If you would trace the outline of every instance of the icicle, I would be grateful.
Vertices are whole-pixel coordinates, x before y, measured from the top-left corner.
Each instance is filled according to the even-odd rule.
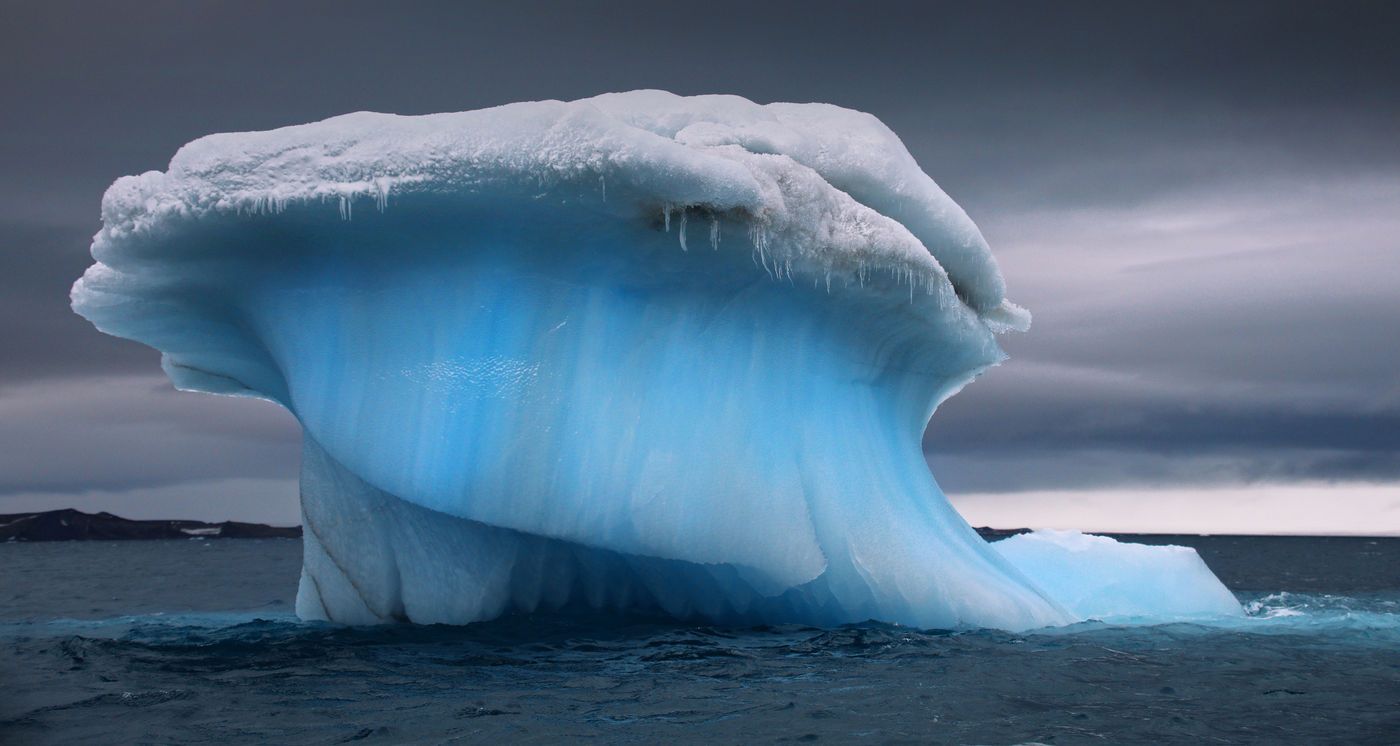
[[[717,250],[720,236],[720,227],[718,219],[712,216],[710,222],[710,243],[713,250]]]
[[[670,205],[666,205],[663,209],[665,231],[669,233],[670,227],[672,207]]]
[[[750,224],[749,231],[750,240],[754,247],[761,253],[765,250],[768,244],[768,235],[762,226],[756,222]]]
[[[389,189],[389,185],[387,179],[381,178],[377,178],[373,181],[376,188],[376,205],[379,212],[383,213],[387,208],[387,201]]]
[[[776,279],[767,264],[762,240],[754,242],[759,264],[770,278]]]
[[[678,230],[679,243],[683,251],[687,251],[686,229],[688,216],[688,210],[683,209],[680,214],[680,218]]]
[[[604,175],[600,174],[599,176],[599,180],[601,191],[602,200],[605,204],[607,200],[606,187],[606,181]]]
[[[350,220],[352,208],[349,200],[345,195],[341,195],[339,199],[339,207],[340,215],[343,220]]]

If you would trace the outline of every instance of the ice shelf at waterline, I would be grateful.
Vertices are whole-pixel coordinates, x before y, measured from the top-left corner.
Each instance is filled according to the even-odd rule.
[[[976,225],[917,165],[896,136],[871,115],[820,104],[756,104],[741,98],[641,91],[570,102],[536,102],[415,118],[364,112],[267,132],[211,135],[182,147],[166,171],[121,178],[105,194],[93,265],[72,289],[73,307],[101,330],[158,348],[168,377],[181,389],[263,397],[285,405],[304,426],[302,500],[306,550],[297,610],[301,616],[361,624],[390,620],[465,623],[516,611],[574,609],[651,611],[724,622],[844,623],[873,619],[922,627],[986,626],[1019,629],[1073,622],[1082,616],[1059,589],[1151,579],[1154,561],[1108,548],[1055,554],[1056,571],[1081,578],[1079,585],[1048,582],[1017,564],[1044,560],[1045,550],[1001,553],[982,541],[950,506],[928,472],[919,438],[936,405],[1003,357],[993,334],[1029,325],[1027,313],[1005,300],[1002,278]],[[1238,605],[1202,565],[1164,594],[1139,593],[1111,609],[1130,616],[1238,613]]]

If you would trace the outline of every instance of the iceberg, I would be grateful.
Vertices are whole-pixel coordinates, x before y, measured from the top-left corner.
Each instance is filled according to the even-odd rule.
[[[1006,299],[1003,278],[974,222],[916,164],[897,136],[871,115],[820,104],[757,104],[735,96],[684,97],[638,90],[570,102],[527,102],[470,112],[417,116],[359,113],[272,131],[210,135],[180,148],[165,171],[120,178],[106,191],[91,266],[72,289],[72,307],[103,331],[160,349],[163,369],[178,389],[275,400],[296,416],[305,434],[301,494],[306,543],[297,614],[353,624],[393,621],[467,623],[508,613],[578,609],[647,611],[716,621],[836,624],[872,619],[921,627],[1032,628],[1080,619],[1051,585],[981,539],[944,499],[920,451],[921,434],[937,405],[1004,357],[994,334],[1029,326],[1029,314]]]

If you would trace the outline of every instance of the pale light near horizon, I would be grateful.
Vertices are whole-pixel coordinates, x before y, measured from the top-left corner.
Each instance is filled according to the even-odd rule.
[[[1310,483],[1302,484],[1272,484],[1209,488],[1068,490],[949,494],[950,501],[968,522],[975,526],[1074,529],[1090,532],[1139,533],[1400,536],[1400,484],[1344,483]]]

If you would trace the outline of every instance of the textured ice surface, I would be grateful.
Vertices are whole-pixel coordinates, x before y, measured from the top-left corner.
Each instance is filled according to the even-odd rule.
[[[919,438],[936,405],[1002,357],[993,333],[1027,326],[1029,316],[1003,298],[1003,281],[977,228],[913,161],[896,136],[871,116],[826,105],[757,104],[731,96],[682,97],[644,90],[579,101],[525,103],[472,112],[415,117],[360,113],[268,132],[212,135],[181,148],[166,171],[119,179],[107,192],[92,266],[73,288],[73,307],[104,331],[155,346],[178,388],[271,398],[298,416],[306,438],[302,499],[308,541],[298,610],[303,615],[357,623],[390,620],[465,622],[537,608],[642,608],[718,620],[843,622],[873,619],[928,627],[985,626],[1024,628],[1073,621],[1076,615],[982,541],[950,507],[926,469]]]
[[[1121,621],[1205,618],[1243,615],[1243,611],[1237,599],[1216,578],[1193,548],[1180,546],[1153,546],[1121,542],[1109,537],[1089,535],[1071,531],[1041,530],[993,542],[991,546],[1049,595],[1079,618]]]

